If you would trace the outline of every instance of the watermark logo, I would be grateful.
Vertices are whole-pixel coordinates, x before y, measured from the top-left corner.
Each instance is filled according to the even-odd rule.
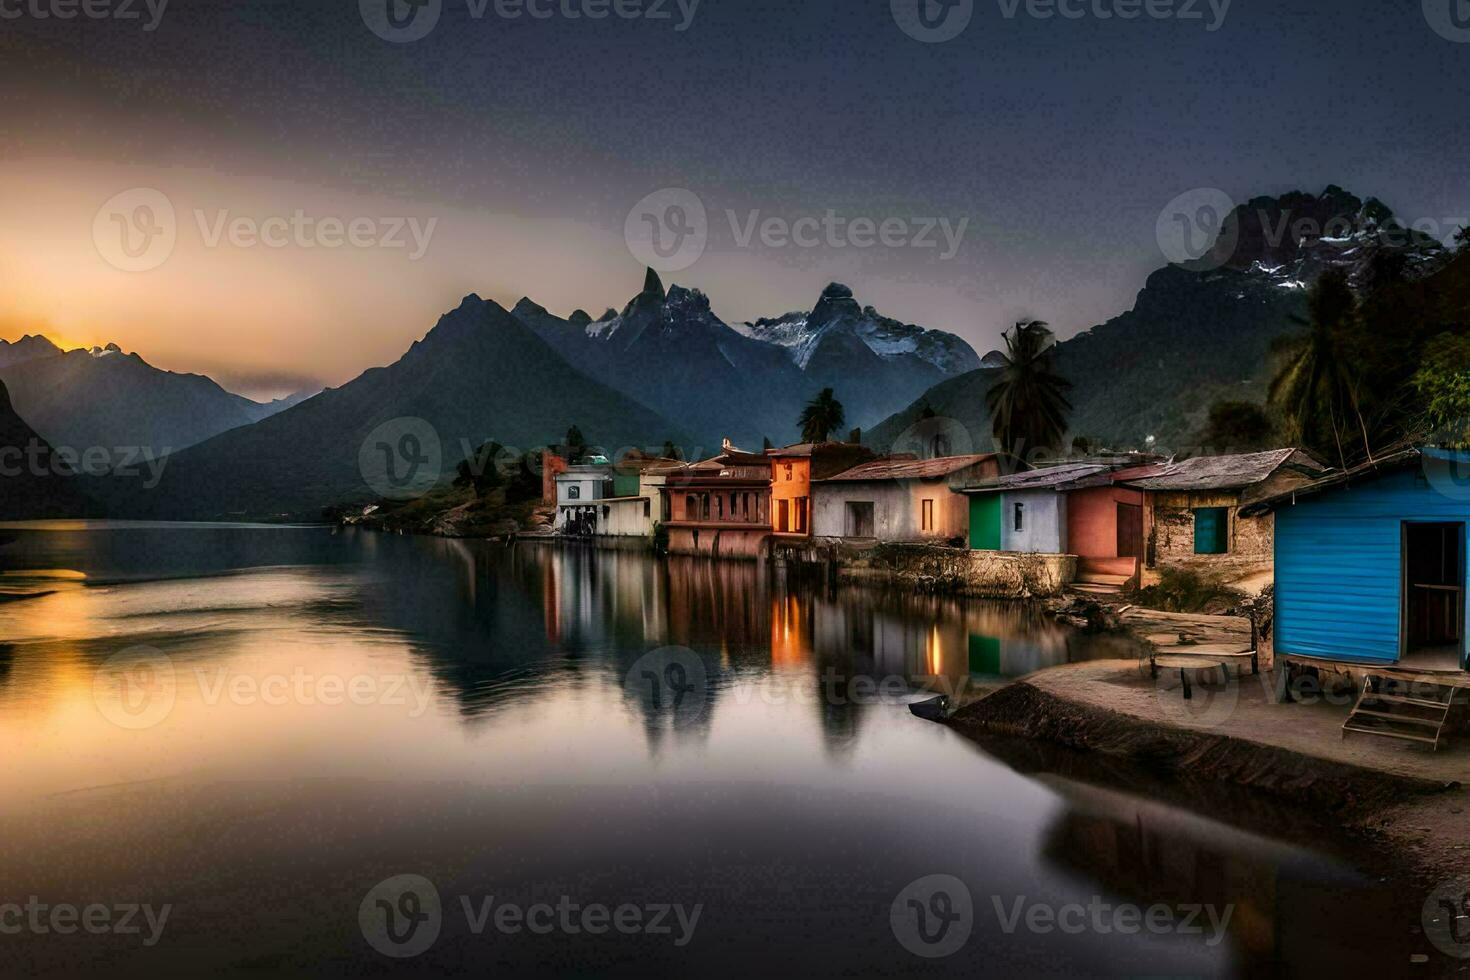
[[[478,22],[491,13],[496,19],[509,21],[530,20],[602,21],[612,17],[627,21],[674,22],[677,10],[678,22],[672,27],[676,33],[683,33],[691,27],[701,0],[466,0],[465,9],[470,20]],[[421,40],[436,28],[443,12],[443,0],[358,0],[363,23],[378,37],[391,43],[408,43]]]
[[[442,450],[437,430],[426,420],[413,417],[400,417],[385,422],[376,427],[361,444],[359,455],[359,468],[365,484],[382,498],[393,500],[411,500],[422,496],[435,486],[442,472]]]
[[[1228,194],[1217,188],[1195,188],[1174,198],[1159,214],[1156,225],[1156,239],[1162,253],[1169,262],[1177,264],[1191,263],[1197,268],[1201,262],[1211,268],[1217,268],[1225,263],[1234,252],[1239,233],[1238,224],[1227,220],[1236,206]]]
[[[398,44],[415,42],[427,36],[437,25],[442,13],[443,0],[359,0],[360,14],[365,25],[382,40]]]
[[[1470,0],[1422,0],[1422,7],[1424,15],[1431,28],[1439,35],[1447,40],[1458,43],[1470,43]]]
[[[1021,929],[1036,935],[1064,934],[1133,935],[1137,934],[1200,936],[1207,947],[1215,947],[1224,941],[1235,909],[1233,904],[1220,907],[1210,904],[1187,904],[1171,906],[1160,903],[1145,908],[1129,903],[1114,904],[1094,895],[1086,904],[1075,902],[1058,905],[1030,901],[1023,895],[1008,903],[996,894],[991,899],[1001,932],[1011,936]]]
[[[173,909],[172,903],[159,905],[131,903],[101,904],[48,903],[33,895],[24,903],[0,903],[0,936],[25,934],[42,935],[73,935],[80,932],[92,935],[142,936],[141,945],[150,948],[156,946],[161,939]]]
[[[172,254],[177,242],[177,221],[173,205],[168,197],[156,189],[139,187],[126,190],[112,197],[99,208],[93,220],[93,241],[99,255],[113,267],[126,272],[146,272],[157,268],[166,262]]]
[[[622,904],[614,907],[599,903],[582,903],[565,894],[556,901],[525,905],[497,900],[497,896],[461,894],[455,902],[463,916],[467,934],[479,938],[490,932],[500,935],[566,936],[620,934],[670,937],[674,946],[682,948],[692,942],[704,905],[687,906],[676,903]],[[385,879],[368,892],[358,907],[360,929],[366,941],[377,951],[396,960],[417,957],[431,948],[440,936],[446,913],[436,886],[422,875],[406,874]]]
[[[98,669],[93,679],[93,697],[100,713],[111,722],[124,729],[139,730],[149,728],[162,722],[172,711],[177,699],[177,678],[172,659],[152,647],[136,646],[122,651],[107,659]]]
[[[701,716],[706,709],[709,683],[708,675],[702,658],[692,650],[682,647],[664,647],[641,656],[625,674],[623,687],[628,697],[644,705],[654,714],[668,714],[680,720],[692,720]]]
[[[700,197],[691,191],[683,188],[665,188],[648,195],[637,203],[625,219],[624,234],[627,247],[640,264],[664,273],[680,272],[690,267],[701,258],[708,244],[709,227],[706,209]]]
[[[906,950],[920,957],[934,959],[946,957],[958,952],[968,941],[974,925],[974,906],[972,896],[965,883],[952,875],[934,874],[919,879],[906,886],[895,898],[890,908],[890,925],[895,937]]]
[[[968,216],[953,220],[949,217],[845,216],[830,208],[821,215],[805,215],[794,219],[781,216],[763,216],[759,209],[749,211],[743,218],[736,211],[727,209],[726,214],[734,241],[738,248],[749,248],[757,239],[765,248],[778,249],[791,247],[812,249],[824,247],[831,250],[886,248],[942,249],[938,257],[942,261],[950,261],[958,255],[970,223]]]
[[[388,957],[403,959],[419,956],[433,946],[439,936],[443,921],[443,911],[439,892],[433,883],[423,876],[412,874],[403,874],[388,878],[374,886],[363,899],[358,910],[359,925],[364,938],[372,948]]]
[[[1213,667],[1157,667],[1156,697],[1163,715],[1174,723],[1199,728],[1216,728],[1228,722],[1234,713],[1240,699],[1240,683],[1231,673],[1231,667],[1226,665]],[[1220,674],[1224,675],[1223,685],[1213,683],[1210,679]]]
[[[1425,450],[1421,460],[1421,467],[1424,478],[1433,490],[1448,499],[1460,502],[1470,501],[1470,454],[1460,453],[1440,453],[1430,450]],[[1465,425],[1461,425],[1456,435],[1461,439],[1466,431],[1470,431]]]
[[[911,454],[920,459],[930,459],[971,454],[975,452],[975,441],[969,429],[956,419],[936,415],[921,418],[903,431],[892,443],[890,451],[894,454]]]
[[[1422,910],[1422,922],[1426,936],[1441,953],[1457,959],[1470,959],[1470,876],[1442,883],[1427,897]]]
[[[0,20],[16,20],[24,18],[39,20],[73,20],[79,17],[90,20],[113,20],[121,22],[142,21],[145,9],[149,19],[141,25],[144,32],[154,32],[160,26],[170,0],[80,0],[4,0],[0,5]]]
[[[893,18],[903,32],[917,41],[932,44],[952,40],[966,30],[974,14],[974,0],[891,0],[890,7]]]

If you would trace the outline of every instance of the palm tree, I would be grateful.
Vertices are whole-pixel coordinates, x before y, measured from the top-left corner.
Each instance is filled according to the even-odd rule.
[[[1069,413],[1072,407],[1065,394],[1072,384],[1056,372],[1054,366],[1055,337],[1047,324],[1037,320],[1022,320],[1003,335],[1006,345],[1000,376],[985,395],[992,418],[992,430],[997,448],[1018,457],[1035,449],[1060,450],[1067,430]]]
[[[826,442],[830,433],[841,430],[845,422],[845,411],[841,403],[835,399],[833,388],[824,388],[804,409],[799,420],[803,440],[810,443]]]
[[[1309,321],[1297,321],[1308,327],[1308,332],[1287,346],[1288,358],[1270,384],[1269,399],[1284,417],[1289,438],[1303,446],[1336,456],[1345,469],[1350,458],[1346,443],[1360,437],[1365,455],[1373,456],[1369,428],[1362,414],[1358,385],[1348,347],[1350,333],[1358,313],[1358,304],[1344,273],[1334,269],[1321,276],[1308,297]]]

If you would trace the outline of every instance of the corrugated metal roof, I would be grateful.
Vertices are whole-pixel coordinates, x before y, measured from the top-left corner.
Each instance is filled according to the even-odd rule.
[[[1332,489],[1419,465],[1422,457],[1421,450],[1410,448],[1361,464],[1344,471],[1340,471],[1282,493],[1256,501],[1239,509],[1243,516],[1255,516],[1295,502],[1298,498],[1312,496]]]
[[[978,493],[1046,489],[1062,489],[1079,480],[1109,471],[1112,467],[1096,463],[1054,465],[1041,469],[1012,474],[987,481],[962,490],[967,493]]]
[[[1204,456],[1167,464],[1160,474],[1134,478],[1120,475],[1119,480],[1136,489],[1159,491],[1193,491],[1239,489],[1259,483],[1267,479],[1295,456],[1301,454],[1299,462],[1317,469],[1321,468],[1312,458],[1291,448],[1256,453],[1222,456]]]
[[[828,478],[825,482],[853,482],[907,479],[929,479],[945,477],[967,468],[994,458],[994,453],[946,457],[939,457],[926,460],[885,458],[862,464]]]

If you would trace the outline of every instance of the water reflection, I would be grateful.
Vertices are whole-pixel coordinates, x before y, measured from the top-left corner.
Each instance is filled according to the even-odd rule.
[[[704,901],[709,908],[699,943],[682,952],[588,937],[486,942],[453,930],[418,965],[426,976],[466,970],[552,976],[574,966],[603,977],[668,972],[741,977],[773,966],[810,973],[907,975],[975,965],[999,975],[1228,974],[1275,962],[1312,965],[1298,921],[1326,928],[1318,902],[1340,886],[1380,894],[1337,864],[1263,835],[1204,830],[1167,806],[1080,792],[1040,765],[1008,767],[945,728],[914,719],[905,704],[923,695],[1112,651],[1021,606],[786,582],[758,563],[660,562],[632,553],[443,541],[330,529],[26,527],[0,555],[0,571],[71,570],[86,576],[0,606],[0,840],[0,901],[9,894],[118,895],[179,902],[178,933],[154,955],[79,943],[58,947],[30,937],[9,948],[25,973],[157,975],[185,960],[199,972],[377,975],[388,969],[354,932],[354,910],[373,883],[407,871],[431,876],[446,894],[571,895],[583,901]],[[1241,905],[1242,932],[1217,949],[1185,937],[1157,944],[1133,937],[1007,935],[989,910],[992,895],[1082,901],[1099,892],[1136,901],[1229,900]],[[966,962],[922,963],[893,940],[888,907],[905,884],[940,870],[966,881],[980,907]],[[136,644],[164,653],[178,672],[177,702],[154,727],[129,731],[103,717],[94,686],[101,664]],[[343,704],[296,697],[274,705],[217,692],[298,675],[405,681],[428,702]],[[1402,963],[1398,918],[1353,923],[1351,947]],[[643,660],[666,647],[674,661]]]

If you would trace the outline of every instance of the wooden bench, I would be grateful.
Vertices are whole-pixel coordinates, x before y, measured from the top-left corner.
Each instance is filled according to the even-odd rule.
[[[1227,644],[1198,644],[1155,647],[1150,654],[1151,675],[1157,679],[1157,662],[1160,657],[1196,657],[1238,665],[1237,674],[1244,674],[1244,665],[1248,660],[1253,675],[1259,674],[1259,652],[1253,648]]]
[[[1192,700],[1192,687],[1189,676],[1189,671],[1224,669],[1225,665],[1223,661],[1207,659],[1203,657],[1187,656],[1157,655],[1152,660],[1155,679],[1159,668],[1179,670],[1185,700]]]

